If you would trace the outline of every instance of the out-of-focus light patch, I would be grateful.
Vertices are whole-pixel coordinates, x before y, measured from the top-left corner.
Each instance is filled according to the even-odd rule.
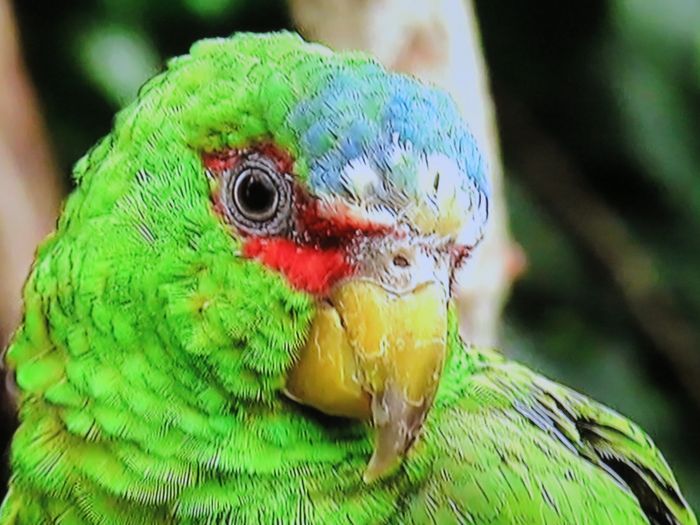
[[[662,197],[697,224],[698,216],[696,203],[700,202],[700,187],[696,183],[697,168],[700,164],[694,121],[688,117],[688,94],[685,86],[690,78],[688,73],[689,61],[698,38],[697,29],[700,25],[700,4],[695,0],[670,0],[660,6],[652,2],[635,2],[631,0],[615,0],[612,5],[614,37],[608,51],[611,84],[621,112],[628,148],[648,177],[663,188]]]
[[[88,78],[113,105],[120,108],[134,99],[140,86],[158,70],[160,60],[154,46],[142,35],[132,29],[112,26],[97,28],[86,32],[78,42],[80,64]]]
[[[696,73],[696,78],[699,88],[700,86],[700,30],[696,36],[695,55],[695,65],[694,69]]]
[[[204,19],[211,19],[228,13],[239,6],[242,2],[239,0],[183,0],[183,4],[194,14]]]
[[[621,30],[631,36],[649,41],[654,39],[657,43],[678,44],[682,45],[697,34],[697,28],[700,23],[700,4],[695,0],[667,0],[663,2],[641,2],[634,0],[616,0],[610,3],[613,23]]]

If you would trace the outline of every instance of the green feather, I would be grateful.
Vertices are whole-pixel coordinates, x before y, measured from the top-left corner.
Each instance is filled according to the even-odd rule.
[[[374,83],[390,77],[369,59],[356,54],[336,55],[288,34],[203,41],[144,86],[137,101],[117,116],[114,131],[78,162],[74,172],[78,187],[68,200],[56,231],[41,247],[24,291],[25,317],[6,354],[20,389],[20,426],[12,441],[10,490],[0,510],[0,524],[319,523],[616,524],[696,524],[670,469],[649,438],[625,418],[492,352],[466,347],[458,338],[454,312],[450,322],[449,361],[421,436],[394,476],[369,485],[361,477],[373,447],[368,425],[320,416],[285,399],[279,392],[314,317],[314,299],[291,289],[281,276],[240,255],[240,241],[211,209],[212,182],[203,172],[200,153],[270,139],[295,157],[295,174],[306,181],[309,161],[285,117],[320,77],[371,66]],[[371,100],[365,110],[370,117],[380,111]]]

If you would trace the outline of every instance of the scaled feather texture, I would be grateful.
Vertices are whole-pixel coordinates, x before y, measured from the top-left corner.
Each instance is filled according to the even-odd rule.
[[[435,398],[420,434],[395,472],[369,484],[362,476],[373,448],[371,423],[328,416],[292,401],[282,393],[320,303],[333,286],[353,273],[344,246],[369,243],[398,220],[432,238],[450,236],[450,246],[462,246],[460,261],[478,244],[488,212],[484,162],[449,96],[407,77],[386,72],[377,62],[361,54],[337,54],[290,34],[242,35],[199,42],[143,87],[136,101],[116,116],[114,130],[75,165],[76,190],[68,199],[55,233],[41,245],[24,291],[24,317],[5,357],[19,387],[20,425],[12,441],[10,490],[0,510],[0,524],[156,524],[160,523],[301,524],[622,524],[688,525],[697,523],[665,461],[648,436],[624,417],[493,352],[469,347],[459,339],[453,306],[448,317],[446,362]],[[264,235],[229,211],[223,175],[244,156],[283,172],[291,193],[275,196],[306,217],[283,227],[270,224]]]

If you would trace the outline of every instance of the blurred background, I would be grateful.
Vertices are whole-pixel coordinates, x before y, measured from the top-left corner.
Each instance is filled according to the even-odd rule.
[[[700,511],[700,190],[700,2],[696,0],[597,0],[574,3],[545,0],[525,3],[477,0],[473,6],[480,29],[500,138],[503,184],[510,234],[516,242],[492,256],[495,265],[508,261],[499,279],[513,283],[498,326],[499,344],[505,352],[551,377],[580,390],[628,415],[648,431],[664,452],[696,512]],[[71,189],[70,168],[110,128],[114,112],[132,100],[140,84],[163,67],[166,58],[186,52],[195,39],[240,31],[267,31],[294,27],[294,21],[309,20],[280,0],[74,0],[70,3],[45,0],[0,1],[0,64],[3,74],[0,97],[0,339],[5,343],[17,319],[19,300],[14,287],[28,271],[27,258],[40,236],[51,230],[60,198]],[[5,397],[0,428],[3,449],[12,429],[12,405]]]

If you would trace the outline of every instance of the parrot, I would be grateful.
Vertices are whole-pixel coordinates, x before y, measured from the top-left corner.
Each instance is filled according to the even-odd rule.
[[[112,130],[74,166],[75,189],[66,201],[55,230],[39,247],[23,292],[23,318],[4,356],[17,388],[19,421],[10,449],[11,481],[0,511],[0,524],[406,524],[689,525],[698,523],[666,461],[647,434],[620,414],[489,349],[467,344],[459,334],[455,272],[471,262],[488,224],[490,190],[487,164],[452,98],[442,90],[386,68],[362,52],[335,52],[290,32],[263,34],[242,33],[199,41],[141,88],[135,100],[116,115]]]

